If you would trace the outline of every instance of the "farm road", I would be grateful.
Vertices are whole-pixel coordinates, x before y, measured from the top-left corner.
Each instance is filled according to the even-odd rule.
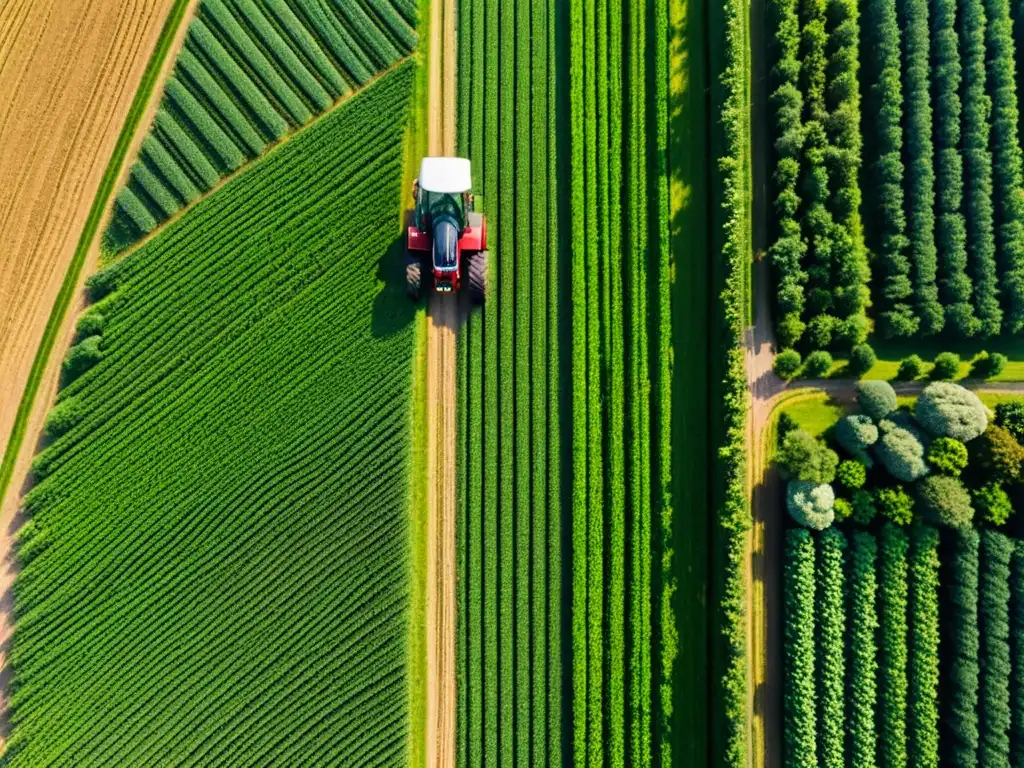
[[[457,296],[431,292],[428,309],[427,364],[427,416],[428,538],[426,627],[427,641],[427,696],[426,751],[428,768],[455,768],[456,692],[455,686],[456,558],[455,528],[456,514],[456,335],[460,317]],[[430,33],[428,53],[428,153],[434,156],[455,155],[456,0],[437,0],[431,4]]]
[[[0,109],[0,235],[5,246],[0,265],[0,396],[0,440],[5,448],[40,340],[132,102],[175,0],[15,0],[0,7]],[[13,628],[11,587],[17,571],[12,545],[21,520],[17,516],[31,461],[37,449],[45,417],[55,399],[63,353],[70,345],[79,313],[84,306],[82,283],[99,262],[99,233],[87,253],[75,295],[58,333],[28,420],[26,435],[15,461],[12,480],[0,505],[0,711],[6,713],[6,651]],[[137,127],[115,188],[119,188],[149,127],[198,0],[192,0],[166,56],[145,112]],[[0,750],[6,738],[6,714],[0,716]],[[110,212],[109,204],[98,232],[102,232]]]

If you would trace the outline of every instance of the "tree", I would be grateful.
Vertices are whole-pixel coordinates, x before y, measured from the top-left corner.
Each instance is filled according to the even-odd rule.
[[[951,380],[958,374],[960,365],[960,357],[954,353],[948,352],[938,353],[935,359],[932,374],[933,378],[939,380]]]
[[[800,354],[795,349],[783,349],[775,358],[773,366],[774,372],[782,378],[788,380],[795,377],[800,368],[802,362]]]
[[[823,376],[829,372],[833,362],[832,356],[827,351],[819,349],[810,353],[807,358],[805,364],[805,371],[808,376],[819,377]]]
[[[851,501],[852,515],[852,519],[856,522],[862,525],[868,525],[873,521],[877,514],[877,510],[873,496],[868,490],[859,490],[854,493]]]
[[[1014,400],[997,404],[995,408],[995,423],[1008,431],[1019,441],[1024,439],[1024,400]]]
[[[838,458],[837,454],[802,428],[790,431],[785,437],[774,459],[786,479],[809,481],[816,484],[829,483],[834,479]]]
[[[985,485],[972,493],[974,507],[986,522],[998,526],[1005,524],[1013,512],[1012,504],[1008,495],[999,484],[993,482]]]
[[[942,475],[931,475],[919,481],[915,487],[915,497],[926,519],[933,523],[958,528],[969,526],[974,517],[974,512],[968,491],[958,479]]]
[[[891,422],[883,422],[880,429],[882,435],[874,447],[875,455],[891,475],[898,480],[905,482],[911,482],[927,474],[929,470],[924,458],[925,452],[925,445],[920,435],[910,429],[897,426]]]
[[[985,471],[992,480],[1001,483],[1015,483],[1021,480],[1022,472],[1021,466],[1024,461],[1024,449],[1010,432],[996,425],[991,425],[971,447],[974,452],[973,464]]]
[[[879,380],[858,381],[857,388],[857,402],[862,411],[876,422],[881,420],[891,413],[896,410],[898,404],[895,391],[888,382]]]
[[[971,269],[974,279],[975,310],[981,323],[981,334],[994,337],[1000,332],[1003,316],[998,298],[999,294],[993,224],[992,185],[992,158],[989,150],[991,101],[986,92],[985,45],[986,16],[982,0],[964,0],[960,13],[963,69],[963,154],[967,179],[965,215],[968,226],[968,252],[971,257]]]
[[[930,66],[928,0],[904,0],[902,7],[904,18],[904,77],[906,92],[906,111],[907,203],[910,237],[909,252],[915,309],[921,320],[921,334],[934,336],[944,328],[945,320],[937,285],[937,254],[935,238],[935,190],[934,149],[932,140],[933,120],[929,76]]]
[[[845,460],[840,463],[837,470],[837,479],[844,487],[851,491],[856,491],[863,487],[866,481],[866,470],[865,465],[858,461]]]
[[[843,521],[851,517],[853,513],[853,507],[849,501],[841,497],[837,497],[834,502],[833,511],[835,520]],[[830,528],[829,530],[834,530]]]
[[[928,462],[941,473],[953,477],[959,477],[963,469],[968,465],[968,451],[966,446],[961,442],[953,438],[939,437],[930,444],[927,455]]]
[[[792,480],[787,487],[787,508],[792,518],[801,525],[816,530],[823,530],[832,524],[834,517],[834,491],[830,485],[798,480]]]
[[[815,559],[814,542],[809,532],[803,529],[790,529],[785,534],[784,585],[785,635],[784,740],[787,765],[809,768],[816,766],[816,738],[815,631]]]
[[[872,466],[873,462],[866,450],[877,441],[879,434],[878,429],[868,416],[861,414],[854,414],[842,417],[837,424],[835,431],[835,437],[840,446],[867,466]]]
[[[861,344],[854,347],[851,351],[848,365],[852,374],[856,376],[861,376],[868,372],[875,364],[877,359],[873,349],[867,344]]]
[[[928,386],[918,398],[915,408],[915,415],[918,422],[933,436],[952,437],[963,442],[968,442],[981,434],[988,425],[988,411],[974,393],[959,385],[947,382],[937,382]]]
[[[896,525],[906,526],[913,522],[913,510],[914,502],[912,497],[901,487],[896,487],[879,489],[876,495],[876,505],[881,515]]]
[[[919,355],[912,354],[902,360],[898,369],[897,378],[904,381],[911,381],[920,377],[923,369],[923,362]]]

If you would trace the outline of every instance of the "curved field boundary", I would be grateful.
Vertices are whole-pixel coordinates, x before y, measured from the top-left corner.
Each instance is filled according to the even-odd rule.
[[[156,86],[164,62],[171,48],[179,27],[192,0],[176,0],[165,23],[117,141],[113,154],[104,174],[81,236],[55,302],[36,353],[25,390],[19,405],[12,430],[0,468],[0,499],[4,498],[13,473],[14,465],[24,439],[32,407],[57,338],[72,300],[87,254],[102,220],[137,129]]]

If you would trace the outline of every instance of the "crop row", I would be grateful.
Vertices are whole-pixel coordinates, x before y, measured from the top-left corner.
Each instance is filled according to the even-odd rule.
[[[121,250],[150,232],[242,164],[253,159],[292,129],[300,127],[412,50],[416,43],[414,6],[395,0],[355,3],[313,0],[203,0],[167,86],[152,132],[115,204],[114,216],[104,239],[107,249]]]
[[[63,433],[49,448],[45,475],[26,503],[30,518],[18,540],[22,568],[14,588],[19,631],[10,652],[16,691],[11,700],[10,765],[219,764],[239,761],[276,764],[398,763],[406,750],[407,470],[412,338],[407,311],[373,312],[378,289],[374,265],[390,249],[399,214],[404,128],[413,71],[405,64],[204,201],[92,284],[112,292],[82,325],[100,341],[103,357],[62,392],[61,407],[77,403]],[[377,158],[373,172],[358,175],[366,162],[359,141],[371,141]],[[155,360],[162,376],[145,375]]]

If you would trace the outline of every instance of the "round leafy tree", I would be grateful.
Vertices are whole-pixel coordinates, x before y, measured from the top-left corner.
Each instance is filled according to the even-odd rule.
[[[914,413],[918,421],[928,432],[935,436],[951,437],[963,442],[967,442],[981,435],[988,425],[988,413],[985,407],[974,393],[959,385],[948,382],[937,382],[927,386],[917,401]]]
[[[857,383],[857,402],[863,412],[873,420],[878,422],[897,409],[897,399],[895,391],[888,382],[880,380],[868,380]]]
[[[833,489],[830,485],[798,480],[790,481],[787,490],[787,508],[791,516],[801,525],[816,530],[823,530],[832,524],[834,517],[834,506],[835,498]]]
[[[856,491],[863,487],[866,481],[866,466],[859,461],[845,460],[839,464],[836,475],[838,480],[843,486],[851,491]]]
[[[1024,449],[1007,429],[991,424],[976,442],[972,443],[973,464],[984,470],[992,480],[1002,483],[1011,483],[1019,481],[1022,475],[1022,462],[1024,462]]]
[[[891,422],[884,422],[882,430],[883,434],[874,447],[877,458],[893,477],[904,482],[910,482],[919,479],[928,473],[928,467],[925,461],[925,447],[922,439],[914,430],[899,426]]]
[[[803,429],[794,429],[787,433],[774,458],[785,479],[806,481],[818,484],[829,483],[834,479],[838,459],[838,455]]]
[[[807,358],[805,364],[805,371],[808,376],[817,377],[823,376],[827,374],[832,365],[833,361],[831,354],[824,350],[819,349],[810,353]]]
[[[960,363],[960,359],[957,354],[949,352],[945,352],[937,355],[935,359],[932,375],[935,379],[944,380],[949,380],[955,377],[959,371]]]
[[[861,376],[868,372],[875,364],[877,359],[874,351],[872,347],[866,343],[854,346],[851,351],[848,364],[850,372],[856,376]]]
[[[773,366],[774,372],[783,379],[792,379],[798,372],[802,363],[802,360],[799,352],[791,348],[782,350],[775,358]]]
[[[972,493],[975,508],[982,516],[985,521],[993,525],[1002,525],[1006,523],[1013,511],[1012,505],[1008,495],[998,483],[989,483]]]
[[[909,525],[913,520],[913,510],[914,502],[912,497],[901,487],[881,488],[876,495],[876,505],[881,515],[895,524],[903,526]]]
[[[835,497],[833,510],[835,519],[841,521],[845,520],[851,517],[853,510],[851,503],[847,499]]]
[[[970,525],[973,519],[974,511],[968,491],[958,479],[942,475],[930,475],[916,484],[915,495],[924,516],[931,522],[952,527],[962,527]]]
[[[856,522],[863,525],[868,525],[877,516],[877,510],[873,496],[868,490],[860,490],[854,493],[851,501],[852,513],[852,519]]]
[[[902,380],[909,381],[919,378],[923,371],[923,362],[920,356],[916,354],[912,354],[902,360],[898,370],[897,377]]]
[[[1024,439],[1024,400],[1016,400],[997,404],[995,408],[995,424],[1006,429],[1019,441]]]
[[[962,442],[953,438],[945,437],[939,437],[930,444],[927,455],[928,462],[940,473],[957,478],[968,463],[968,450]]]
[[[835,438],[842,448],[868,466],[872,466],[873,462],[866,450],[877,441],[879,434],[878,428],[869,417],[863,414],[846,415],[838,421],[835,432]]]

